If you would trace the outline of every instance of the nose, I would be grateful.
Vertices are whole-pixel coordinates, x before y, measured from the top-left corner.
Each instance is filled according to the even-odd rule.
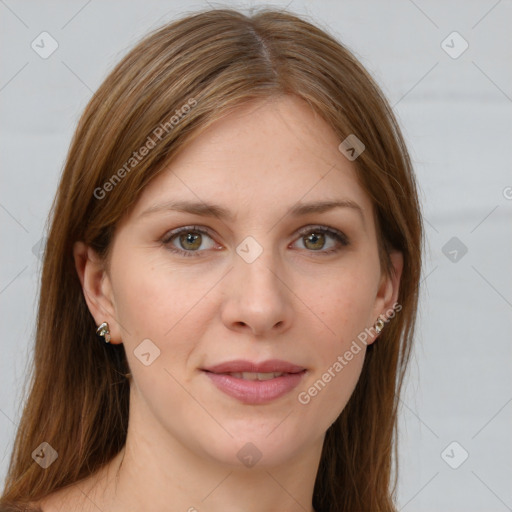
[[[293,310],[291,300],[293,295],[286,285],[286,278],[282,269],[273,258],[262,255],[252,263],[248,263],[241,258],[235,255],[234,269],[226,276],[229,281],[225,283],[225,296],[222,307],[221,316],[224,325],[231,330],[250,333],[255,336],[266,337],[274,336],[285,331],[291,326]]]

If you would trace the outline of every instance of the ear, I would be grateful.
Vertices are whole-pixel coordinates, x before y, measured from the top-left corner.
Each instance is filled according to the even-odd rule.
[[[389,254],[392,268],[390,274],[383,272],[381,277],[373,311],[372,327],[379,317],[387,323],[387,319],[394,316],[395,311],[401,311],[401,305],[397,305],[401,277],[403,269],[403,254],[399,251],[394,251]],[[378,332],[369,338],[368,344],[373,343],[378,336]]]
[[[111,336],[111,343],[115,344],[121,343],[121,339],[119,326],[116,320],[115,306],[110,278],[105,267],[105,263],[93,249],[82,242],[75,242],[73,250],[75,265],[87,305],[98,327],[103,322],[108,322]]]

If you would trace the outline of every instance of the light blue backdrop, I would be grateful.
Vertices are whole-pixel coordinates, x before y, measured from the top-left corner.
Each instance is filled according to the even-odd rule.
[[[289,9],[330,30],[355,53],[382,86],[400,120],[412,154],[422,192],[428,242],[423,279],[424,288],[415,354],[402,404],[399,503],[402,511],[497,512],[512,510],[511,463],[512,388],[511,384],[512,252],[512,30],[512,3],[505,1],[357,1],[295,1],[267,3]],[[45,220],[78,116],[113,64],[143,35],[179,14],[208,6],[203,1],[184,5],[176,1],[52,1],[0,0],[0,151],[1,173],[0,203],[1,247],[0,274],[1,339],[0,376],[0,478],[4,477],[19,411],[26,362],[33,336],[39,271],[38,246],[44,231]],[[214,6],[252,6],[261,4],[225,2]]]

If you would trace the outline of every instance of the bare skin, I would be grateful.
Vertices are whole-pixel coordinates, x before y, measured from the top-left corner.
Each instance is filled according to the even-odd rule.
[[[213,125],[190,144],[166,170],[145,188],[135,206],[118,225],[108,265],[82,243],[75,244],[75,260],[87,303],[97,324],[108,321],[113,343],[124,343],[132,375],[128,437],[124,450],[99,472],[42,502],[44,512],[70,511],[193,511],[223,512],[312,511],[313,490],[325,432],[343,410],[359,378],[366,349],[364,345],[328,383],[305,404],[297,398],[319,380],[348,349],[355,338],[396,303],[402,264],[400,253],[391,254],[396,275],[388,277],[380,267],[372,202],[358,182],[353,165],[337,149],[340,142],[329,126],[296,97],[282,97],[244,107]],[[263,404],[247,404],[220,391],[202,370],[206,366],[237,359],[260,362],[271,358],[289,361],[306,369],[300,384],[289,393]],[[214,203],[229,211],[231,217],[221,218],[167,208],[175,201]],[[149,366],[142,363],[133,352],[147,338],[161,353]],[[342,202],[341,206],[298,214],[289,213],[294,206],[328,201]],[[249,442],[258,449],[260,459],[250,468],[237,455]],[[257,243],[243,248],[263,250],[250,264],[236,250],[249,235]],[[183,237],[174,230],[184,227]]]

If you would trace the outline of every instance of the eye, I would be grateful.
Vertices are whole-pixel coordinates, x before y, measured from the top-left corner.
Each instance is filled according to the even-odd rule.
[[[166,234],[162,241],[171,251],[187,256],[194,256],[199,255],[193,253],[199,253],[205,250],[217,248],[219,247],[209,234],[206,229],[193,226],[186,226],[188,227],[179,228]]]
[[[345,234],[338,230],[324,226],[308,226],[300,231],[300,237],[297,241],[300,249],[305,249],[311,252],[328,253],[333,253],[338,251],[343,247],[349,245],[349,241]]]
[[[205,250],[218,249],[222,248],[213,239],[208,229],[196,226],[185,226],[171,231],[166,234],[162,240],[162,242],[170,251],[183,256],[200,256]],[[299,232],[300,238],[296,239],[297,248],[321,254],[333,253],[350,244],[345,234],[336,229],[324,226],[308,226]]]

